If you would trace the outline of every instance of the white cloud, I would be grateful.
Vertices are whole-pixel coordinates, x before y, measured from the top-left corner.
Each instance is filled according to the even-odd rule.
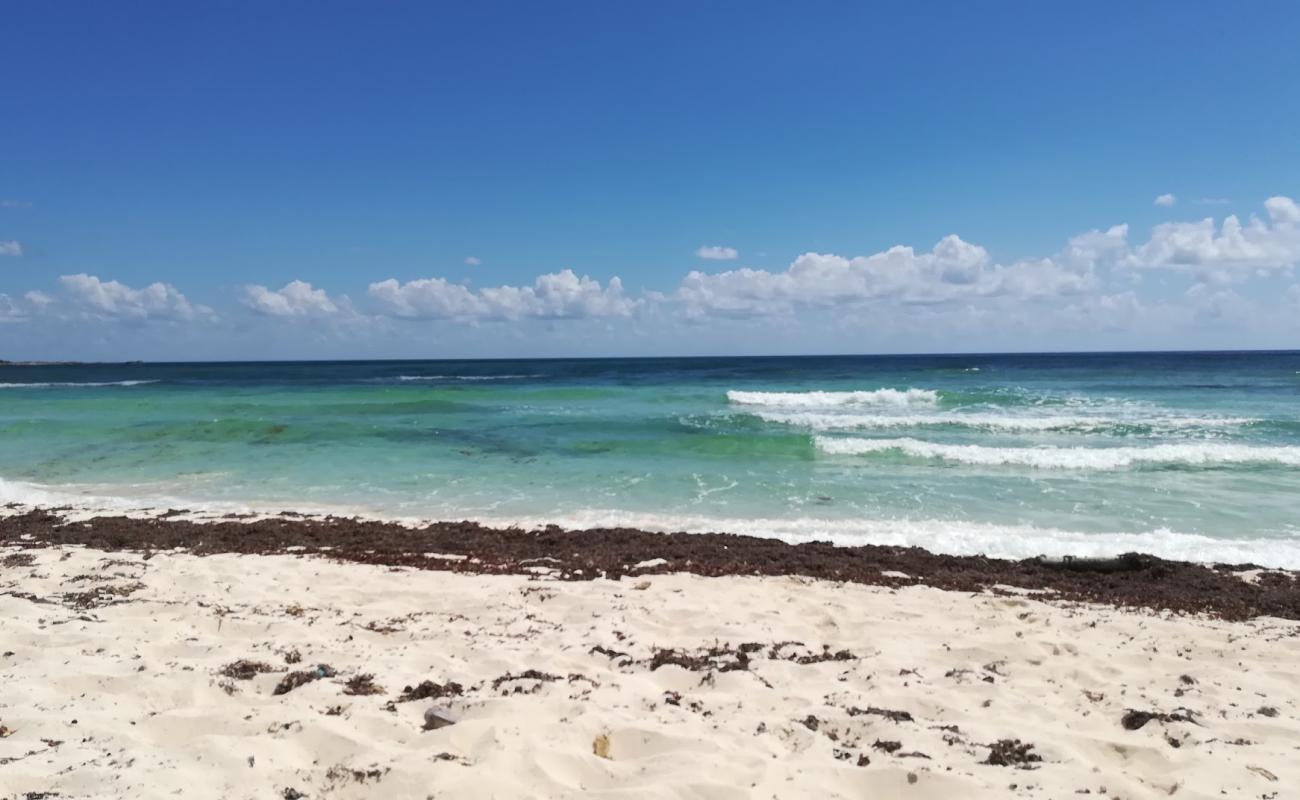
[[[0,199],[0,208],[27,208],[31,206],[31,203],[27,201],[22,201],[14,199]]]
[[[1253,216],[1244,224],[1234,215],[1229,215],[1217,227],[1212,217],[1196,222],[1165,223],[1155,227],[1149,241],[1135,249],[1129,259],[1131,266],[1147,268],[1189,269],[1197,271],[1274,270],[1300,264],[1300,207],[1289,197],[1276,196],[1266,200],[1264,204],[1270,220],[1266,221]]]
[[[929,251],[918,253],[908,246],[896,246],[876,254],[851,258],[812,252],[801,255],[782,273],[744,268],[715,274],[692,270],[674,296],[685,304],[689,315],[697,317],[710,313],[737,316],[789,312],[802,307],[849,306],[884,300],[914,304],[932,304],[1004,295],[1024,298],[1075,294],[1088,290],[1094,283],[1093,266],[1121,246],[1127,228],[1121,225],[1106,232],[1092,232],[1071,240],[1069,249],[1056,258],[1018,261],[1005,266],[994,263],[985,249],[949,234]]]
[[[1264,200],[1264,205],[1270,216],[1275,222],[1290,225],[1300,224],[1300,205],[1290,198],[1283,196],[1274,196]]]
[[[157,282],[140,289],[132,288],[116,281],[102,281],[98,277],[82,274],[60,276],[59,282],[66,296],[75,307],[99,317],[139,320],[156,319],[184,321],[212,315],[212,310],[202,305],[192,304],[173,285]]]
[[[410,318],[438,318],[472,320],[512,320],[526,318],[557,319],[629,315],[640,302],[624,296],[621,281],[616,276],[603,288],[600,282],[567,270],[538,276],[531,287],[502,286],[477,290],[439,278],[418,279],[403,284],[393,279],[370,284],[369,293],[389,315]]]
[[[706,260],[736,260],[739,256],[738,251],[734,247],[718,246],[702,246],[695,251],[695,254],[698,258]]]
[[[21,244],[17,241],[10,240],[6,241],[0,240],[0,256],[20,256],[24,253]]]
[[[55,299],[42,291],[28,291],[24,296],[28,303],[38,309],[43,309],[53,304]]]
[[[805,253],[780,272],[744,268],[714,273],[692,270],[671,297],[683,303],[689,317],[787,314],[802,308],[854,307],[880,301],[910,304],[963,303],[991,297],[1034,298],[1077,296],[1104,289],[1107,277],[1135,279],[1137,273],[1111,274],[1117,268],[1188,270],[1204,281],[1222,285],[1251,274],[1265,275],[1300,265],[1300,204],[1280,195],[1264,201],[1268,220],[1252,217],[1245,225],[1235,216],[1227,216],[1220,225],[1210,218],[1197,222],[1172,222],[1155,226],[1148,241],[1135,246],[1129,243],[1127,224],[1073,236],[1062,251],[1049,257],[996,264],[985,249],[951,234],[925,253],[901,245],[868,256],[848,257],[833,254]],[[1221,297],[1218,307],[1228,306]]]
[[[293,280],[277,291],[261,285],[252,285],[244,287],[242,303],[257,312],[272,316],[290,317],[301,316],[317,316],[337,313],[341,308],[321,289],[316,289],[309,283],[299,280]]]
[[[469,266],[477,266],[481,264],[481,260],[474,256],[469,256],[464,259],[464,263]]]
[[[21,307],[6,294],[0,292],[0,324],[7,323],[21,322],[26,320],[27,315]]]
[[[1175,205],[1177,201],[1177,199],[1175,195],[1171,193],[1165,193],[1156,197],[1154,201],[1154,205],[1164,207],[1171,207]]]

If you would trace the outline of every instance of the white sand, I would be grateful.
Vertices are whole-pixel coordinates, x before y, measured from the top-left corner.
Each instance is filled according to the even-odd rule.
[[[314,558],[162,555],[152,558],[72,549],[36,551],[34,566],[0,566],[0,726],[0,798],[48,790],[62,797],[281,798],[290,787],[308,797],[514,798],[518,797],[853,798],[1079,797],[1286,798],[1300,791],[1300,624],[1275,620],[1232,623],[913,588],[900,591],[789,578],[704,578],[680,575],[575,583],[341,565]],[[782,649],[777,656],[849,649],[851,660],[804,664],[755,652],[751,670],[708,673],[646,665],[653,648],[787,641],[807,643]],[[226,663],[246,657],[285,668],[284,652],[301,651],[299,669],[326,662],[340,673],[277,696],[271,693],[283,672],[232,682],[218,673]],[[1033,743],[1043,760],[1028,770],[983,764],[990,743],[1006,737]],[[423,679],[460,682],[467,692],[449,701],[384,704]],[[76,611],[62,594],[138,582],[144,586],[112,605]],[[1169,712],[1190,708],[1198,723],[1152,721],[1132,732],[1119,724],[1127,708]],[[340,680],[372,672],[381,695],[347,696]],[[423,713],[435,704],[460,718],[454,726],[423,732]],[[493,690],[492,678],[531,669],[562,676],[556,682],[510,681]],[[911,722],[848,712],[848,708],[906,710]],[[597,645],[628,653],[624,660],[590,652]],[[902,743],[894,755],[872,747],[877,740]],[[665,692],[680,692],[679,705],[665,703]],[[800,721],[817,717],[816,732]]]

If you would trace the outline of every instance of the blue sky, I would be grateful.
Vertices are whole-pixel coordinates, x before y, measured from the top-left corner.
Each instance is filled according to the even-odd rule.
[[[891,3],[209,3],[53,4],[5,2],[0,97],[0,358],[407,357],[1297,346],[1300,341],[1300,223],[1293,198],[1300,198],[1300,10],[1292,3]]]

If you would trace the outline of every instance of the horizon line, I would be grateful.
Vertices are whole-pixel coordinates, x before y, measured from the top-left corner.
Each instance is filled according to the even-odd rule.
[[[125,366],[203,364],[399,363],[406,362],[605,361],[615,360],[632,361],[666,360],[821,358],[909,358],[1043,356],[1168,355],[1300,354],[1300,348],[1227,348],[1223,349],[1186,349],[1073,350],[1051,351],[970,351],[894,353],[713,354],[690,355],[586,356],[454,357],[368,358],[242,359],[158,360],[129,359],[109,361],[86,361],[74,359],[0,359],[0,367],[81,366]]]

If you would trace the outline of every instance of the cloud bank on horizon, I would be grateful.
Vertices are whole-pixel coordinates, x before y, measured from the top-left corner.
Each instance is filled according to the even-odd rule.
[[[463,347],[465,332],[496,326],[506,347],[531,342],[533,354],[559,354],[537,344],[550,337],[557,351],[596,352],[592,341],[616,343],[638,338],[682,351],[702,327],[725,329],[739,341],[747,336],[755,352],[782,349],[780,338],[792,328],[822,331],[844,351],[885,349],[872,344],[897,340],[899,333],[927,331],[933,339],[995,350],[999,330],[1035,350],[1025,333],[1075,335],[1081,349],[1105,333],[1156,329],[1174,340],[1225,322],[1238,328],[1264,325],[1279,337],[1300,335],[1300,203],[1280,194],[1266,199],[1259,214],[1156,224],[1145,238],[1136,241],[1125,223],[1077,234],[1053,254],[1003,262],[985,248],[951,233],[926,251],[902,244],[865,256],[805,251],[780,271],[747,267],[688,271],[670,291],[628,291],[619,277],[598,278],[565,269],[540,275],[527,285],[476,286],[435,275],[403,281],[389,278],[354,287],[353,294],[327,292],[305,275],[278,287],[257,284],[240,286],[232,303],[209,305],[191,301],[182,288],[160,280],[138,288],[85,272],[58,276],[55,287],[37,287],[21,295],[0,294],[0,321],[8,331],[69,326],[109,341],[133,342],[179,338],[238,341],[252,330],[263,343],[279,340],[289,353],[306,325],[315,341],[381,356],[393,341],[422,341],[431,336]],[[734,247],[703,246],[694,255],[702,260],[738,260]],[[1243,287],[1266,283],[1268,292],[1242,292]]]

